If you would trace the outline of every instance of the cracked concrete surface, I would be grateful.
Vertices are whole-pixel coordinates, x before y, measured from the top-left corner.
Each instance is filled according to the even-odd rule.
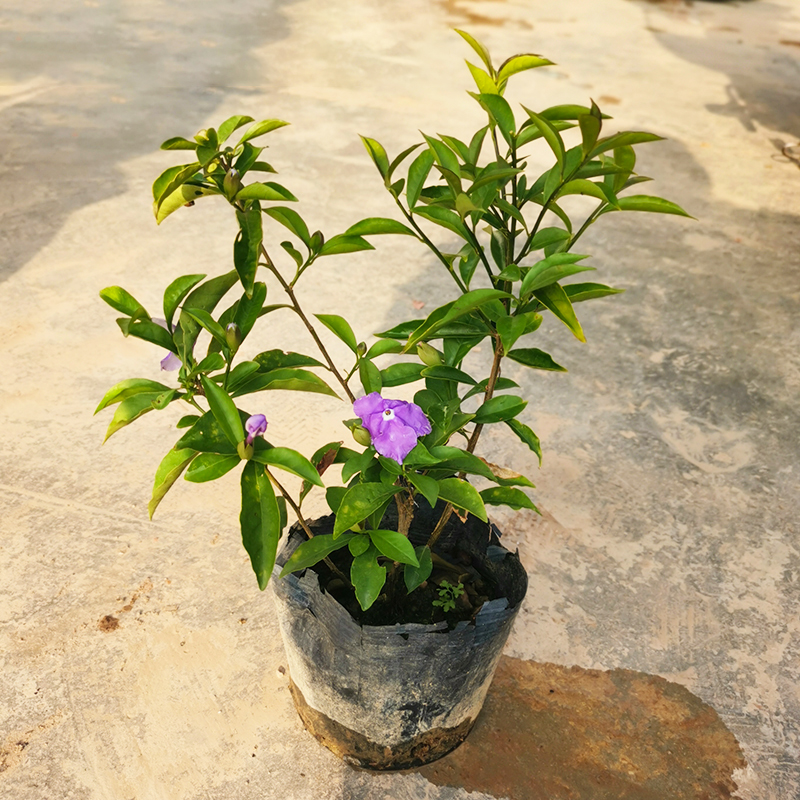
[[[0,14],[0,243],[0,306],[3,310],[0,404],[0,797],[18,800],[208,800],[264,798],[491,798],[503,787],[437,786],[422,774],[369,775],[346,768],[303,731],[291,705],[270,598],[259,594],[238,540],[236,478],[205,487],[177,486],[149,524],[145,512],[152,478],[178,411],[142,420],[100,446],[108,420],[90,417],[104,390],[125,376],[159,377],[151,346],[122,339],[97,291],[118,282],[155,307],[167,275],[220,271],[229,263],[233,224],[221,206],[201,204],[156,228],[150,212],[149,183],[172,159],[157,144],[239,113],[287,118],[293,125],[270,136],[270,157],[313,225],[334,234],[361,217],[394,213],[356,134],[375,136],[393,153],[419,138],[417,129],[464,134],[477,122],[463,60],[471,51],[450,29],[465,26],[498,54],[540,51],[559,65],[518,79],[513,97],[535,107],[593,97],[621,128],[655,130],[669,141],[641,148],[640,170],[656,179],[652,191],[680,203],[699,220],[610,215],[586,237],[601,279],[628,292],[579,309],[589,343],[581,346],[548,323],[536,343],[571,370],[567,375],[513,373],[532,397],[524,418],[544,441],[544,467],[498,432],[486,436],[485,456],[533,475],[543,516],[504,513],[499,520],[529,569],[531,587],[506,652],[517,659],[599,670],[636,670],[679,683],[710,706],[739,741],[748,766],[735,774],[741,800],[786,800],[800,795],[800,551],[797,543],[800,254],[800,170],[779,151],[800,137],[800,10],[792,0],[638,2],[634,0],[404,0],[192,2],[134,0],[9,0]],[[359,336],[383,329],[450,287],[414,242],[378,242],[379,251],[329,260],[299,289],[308,309],[352,316],[357,301]],[[323,398],[300,398],[308,416],[296,421],[297,395],[275,395],[268,410],[276,444],[291,441],[305,453],[340,434],[341,410]],[[286,325],[263,334],[262,347],[286,347],[300,332]]]

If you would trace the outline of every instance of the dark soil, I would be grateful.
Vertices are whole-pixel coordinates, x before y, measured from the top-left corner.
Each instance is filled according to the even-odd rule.
[[[351,589],[323,561],[311,568],[318,574],[322,590],[331,594],[359,624],[376,626],[410,623],[430,624],[445,621],[451,629],[460,621],[473,619],[486,601],[506,597],[511,607],[522,601],[527,585],[527,577],[516,553],[498,551],[500,531],[493,525],[485,523],[470,515],[465,522],[453,514],[433,549],[434,568],[429,579],[411,594],[407,593],[401,569],[387,563],[387,581],[380,596],[368,610],[362,611]],[[414,546],[425,544],[444,508],[441,502],[433,509],[421,499],[408,535]],[[464,591],[456,601],[455,608],[445,611],[434,603],[440,596],[442,581],[454,586],[462,583]],[[352,557],[346,546],[332,554],[331,560],[345,575],[349,575]],[[315,533],[332,533],[334,517],[330,515],[310,523]],[[380,528],[397,530],[397,511],[392,505],[382,520]],[[305,537],[299,529],[293,528],[293,534]]]

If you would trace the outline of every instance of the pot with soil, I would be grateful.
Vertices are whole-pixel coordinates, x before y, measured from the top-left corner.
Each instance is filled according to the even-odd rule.
[[[351,765],[372,770],[393,770],[419,766],[446,755],[466,738],[482,706],[506,640],[527,588],[527,577],[517,555],[500,546],[498,529],[471,516],[464,522],[452,516],[433,550],[433,570],[426,584],[409,595],[402,584],[388,580],[381,595],[365,613],[337,575],[323,561],[303,572],[277,577],[281,567],[308,535],[296,525],[279,555],[273,583],[276,605],[289,667],[291,694],[304,725],[319,741]],[[424,501],[417,510],[408,536],[414,545],[424,544],[444,505],[434,511]],[[316,536],[331,533],[334,519],[331,515],[308,524]],[[331,559],[339,570],[349,573],[352,556],[343,548]],[[387,528],[397,521],[388,515],[382,521]]]

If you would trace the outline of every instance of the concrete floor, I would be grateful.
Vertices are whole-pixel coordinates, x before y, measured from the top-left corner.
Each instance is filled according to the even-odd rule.
[[[559,65],[517,80],[517,98],[533,108],[595,98],[621,128],[655,130],[669,141],[641,148],[640,170],[656,178],[653,191],[683,204],[699,221],[612,214],[586,238],[602,279],[628,292],[580,309],[589,344],[581,345],[550,324],[538,344],[571,369],[568,374],[518,375],[532,399],[524,417],[544,441],[544,467],[500,434],[486,437],[486,457],[535,474],[543,517],[504,514],[500,521],[528,567],[532,586],[506,652],[511,657],[599,670],[627,669],[675,680],[714,708],[740,743],[749,766],[735,775],[742,800],[789,800],[800,796],[800,549],[797,542],[800,351],[800,171],[779,150],[800,137],[800,7],[792,0],[638,2],[634,0],[381,0],[239,0],[232,2],[149,0],[8,0],[0,14],[0,253],[0,307],[3,313],[0,401],[0,797],[12,800],[215,800],[269,798],[488,798],[493,795],[434,785],[420,773],[376,776],[351,771],[305,734],[290,704],[270,597],[259,594],[238,540],[236,480],[173,490],[151,524],[145,512],[153,475],[178,412],[141,421],[100,447],[107,421],[90,415],[107,387],[127,376],[159,377],[151,347],[122,339],[97,290],[118,282],[155,308],[165,282],[176,274],[227,270],[234,227],[221,205],[199,205],[155,228],[148,186],[173,157],[156,150],[167,136],[191,133],[235,113],[289,119],[294,125],[271,136],[270,158],[314,225],[335,234],[360,217],[393,213],[356,133],[375,136],[393,153],[418,138],[417,129],[462,135],[478,124],[463,63],[468,47],[449,29],[466,26],[498,55],[540,51]],[[409,242],[381,242],[379,252],[323,262],[301,292],[307,308],[353,316],[342,272],[356,289],[361,337],[411,315],[413,303],[450,290],[428,256]],[[299,422],[296,396],[274,394],[267,412],[274,432],[302,428],[293,441],[306,453],[339,434],[340,408],[312,398]],[[287,347],[297,330],[273,329],[262,345]]]

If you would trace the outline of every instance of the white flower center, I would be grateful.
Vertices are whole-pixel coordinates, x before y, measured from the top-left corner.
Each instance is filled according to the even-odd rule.
[[[388,408],[383,411],[383,418],[388,421],[388,420],[392,420],[396,417],[395,416],[393,409]]]

